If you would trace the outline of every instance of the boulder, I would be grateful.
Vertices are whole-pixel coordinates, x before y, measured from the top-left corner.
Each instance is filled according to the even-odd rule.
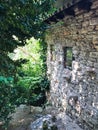
[[[50,115],[45,115],[47,116],[43,116],[35,121],[31,123],[30,128],[32,130],[43,130],[43,127],[47,127],[48,130],[52,125],[52,116]]]

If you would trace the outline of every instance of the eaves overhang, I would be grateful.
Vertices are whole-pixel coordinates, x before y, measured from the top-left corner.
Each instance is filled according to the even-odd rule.
[[[75,16],[75,10],[74,12],[75,7],[78,7],[79,10],[85,10],[89,12],[90,11],[93,0],[69,0],[63,5],[62,6],[62,7],[58,9],[55,13],[51,15],[46,19],[44,21],[45,23],[50,24],[52,22],[56,23],[61,20],[65,17],[69,15]]]

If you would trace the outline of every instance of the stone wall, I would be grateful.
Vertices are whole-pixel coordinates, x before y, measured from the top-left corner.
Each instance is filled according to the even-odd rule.
[[[48,71],[47,73],[50,80],[51,81],[50,96],[48,100],[52,103],[53,106],[57,107],[61,110],[66,110],[66,113],[74,119],[81,125],[82,124],[83,129],[86,130],[97,130],[98,128],[98,1],[96,0],[95,0],[89,12],[83,11],[85,10],[79,10],[76,6],[75,11],[76,16],[74,17],[70,16],[66,16],[63,20],[62,22],[58,22],[57,24],[52,24],[50,28],[47,31],[46,37],[46,41],[48,45],[47,60]],[[75,59],[72,64],[72,70],[66,69],[64,66],[64,56],[63,47],[72,47],[73,49],[73,54]],[[51,53],[50,46],[54,45],[53,55],[55,59],[51,61]]]

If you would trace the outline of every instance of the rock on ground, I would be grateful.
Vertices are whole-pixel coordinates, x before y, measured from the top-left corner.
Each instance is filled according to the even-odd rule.
[[[74,120],[73,120],[63,112],[59,111],[58,110],[51,107],[47,107],[47,109],[42,112],[42,107],[41,110],[38,106],[38,108],[34,107],[32,107],[32,113],[29,113],[30,110],[27,107],[27,106],[22,105],[18,108],[17,109],[16,113],[13,114],[13,118],[9,127],[8,130],[44,130],[42,129],[43,127],[43,122],[47,124],[48,128],[45,130],[51,130],[50,128],[54,126],[55,126],[59,129],[57,130],[84,130],[82,129],[77,125],[79,124],[76,124]],[[1,127],[0,125],[0,130],[4,130]]]
[[[48,126],[48,130],[49,128],[50,130],[51,126],[57,126],[58,130],[84,130],[82,129],[68,116],[64,113],[62,113],[64,112],[60,113],[57,115],[56,116],[55,121],[53,121],[53,118],[55,118],[51,115],[47,115],[40,118],[33,122],[31,122],[30,126],[30,130],[43,130],[43,122],[47,122]]]

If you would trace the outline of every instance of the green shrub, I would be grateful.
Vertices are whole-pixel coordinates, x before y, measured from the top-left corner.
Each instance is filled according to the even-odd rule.
[[[3,124],[4,129],[6,129],[8,126],[9,122],[11,118],[9,115],[10,114],[14,111],[14,102],[12,100],[13,95],[15,95],[13,87],[13,78],[9,77],[0,76],[0,120]]]
[[[52,125],[54,126],[51,126],[51,130],[58,130],[58,129],[56,125]]]
[[[15,87],[17,91],[17,93],[16,97],[13,98],[16,98],[16,104],[18,105],[22,103],[22,104],[26,104],[36,106],[40,106],[45,103],[46,99],[45,92],[47,90],[49,90],[49,82],[47,78],[46,77],[42,77],[41,76],[37,77],[33,78],[35,77],[25,77],[21,78],[17,84],[17,86]]]
[[[17,82],[15,86],[15,90],[17,90],[17,95],[15,95],[14,99],[16,99],[16,100],[15,104],[18,105],[22,103],[23,104],[27,104],[36,106],[40,106],[46,102],[46,98],[45,93],[48,89],[49,91],[49,82],[46,75],[46,47],[47,47],[46,43],[42,41],[36,40],[33,38],[32,38],[26,42],[28,42],[28,44],[22,48],[17,49],[16,57],[18,57],[19,58],[17,64],[18,62],[23,63],[17,69]],[[22,59],[25,57],[25,60]],[[25,61],[27,62],[22,62]]]
[[[48,125],[47,121],[44,121],[43,124],[43,130],[50,130],[48,129]]]

